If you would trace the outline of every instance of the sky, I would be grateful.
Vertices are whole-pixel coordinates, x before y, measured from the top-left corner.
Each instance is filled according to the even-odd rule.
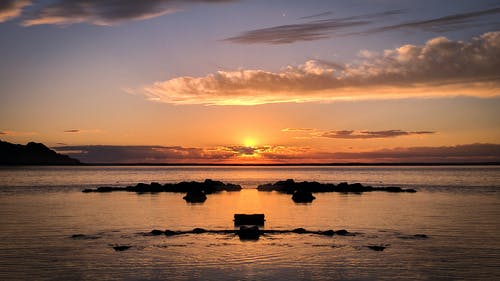
[[[0,8],[0,139],[14,143],[41,142],[60,152],[89,163],[274,163],[479,162],[500,161],[500,1],[445,0],[441,1],[377,0],[324,1],[266,0],[107,0],[1,0]]]

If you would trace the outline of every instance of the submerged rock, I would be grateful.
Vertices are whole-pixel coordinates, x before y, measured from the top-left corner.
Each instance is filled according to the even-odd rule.
[[[205,233],[208,231],[202,228],[194,228],[192,231],[193,234],[198,234]]]
[[[308,203],[312,202],[315,198],[310,191],[309,191],[301,189],[299,190],[298,190],[293,193],[292,200],[297,203]]]
[[[158,235],[160,235],[164,234],[164,231],[155,229],[153,230],[148,234],[155,236]]]
[[[113,249],[116,251],[124,251],[129,249],[133,246],[123,245],[116,245],[118,246],[113,246]]]
[[[295,230],[294,228],[291,232],[299,234],[303,234],[308,232],[306,229],[302,228],[296,228]]]
[[[239,185],[228,183],[227,184],[220,181],[214,181],[210,179],[207,179],[203,182],[198,182],[194,181],[188,182],[170,183],[162,184],[155,182],[149,184],[145,183],[139,183],[134,186],[120,187],[100,187],[96,189],[85,189],[81,191],[85,193],[94,192],[103,192],[122,191],[142,193],[172,192],[186,193],[190,191],[201,190],[206,194],[210,194],[223,191],[241,191],[241,186]]]
[[[369,246],[365,246],[368,248],[375,251],[383,251],[390,245],[367,245]]]
[[[300,190],[308,191],[312,193],[321,192],[331,192],[354,193],[359,193],[376,191],[395,192],[404,192],[413,193],[417,191],[414,189],[403,189],[399,187],[379,187],[365,186],[360,183],[356,183],[350,184],[346,182],[342,182],[337,185],[331,183],[307,182],[309,181],[300,182],[296,182],[292,179],[288,179],[284,181],[278,181],[274,183],[270,183],[259,185],[257,189],[260,191],[275,191],[288,194],[293,194]]]
[[[264,225],[265,218],[265,214],[234,214],[234,222],[235,226],[246,225],[260,225],[260,226]]]
[[[248,226],[241,226],[239,230],[237,232],[238,237],[239,235],[240,240],[258,240],[260,236],[261,233],[258,226],[254,225],[255,226],[246,227]]]
[[[206,201],[207,197],[203,191],[199,190],[191,190],[193,191],[188,191],[186,195],[182,198],[185,200],[189,203],[202,203]]]

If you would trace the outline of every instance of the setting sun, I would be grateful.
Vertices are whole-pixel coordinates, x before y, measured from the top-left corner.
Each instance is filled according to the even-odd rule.
[[[255,139],[251,138],[245,138],[243,142],[244,146],[249,147],[254,147],[257,143]]]

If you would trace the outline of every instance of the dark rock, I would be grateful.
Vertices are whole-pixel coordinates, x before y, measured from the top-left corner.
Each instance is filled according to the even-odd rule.
[[[339,230],[335,231],[336,236],[337,235],[344,236],[351,235],[351,233],[344,229]]]
[[[208,231],[202,228],[194,228],[192,231],[192,233],[197,234],[205,233]]]
[[[164,231],[155,229],[151,231],[150,234],[156,236],[156,235],[160,235],[164,234]]]
[[[328,236],[332,236],[336,233],[332,230],[327,230],[325,231],[321,231],[317,233],[319,234]]]
[[[375,251],[383,251],[389,246],[387,245],[367,245],[369,246],[365,246],[368,248]]]
[[[211,179],[207,179],[203,182],[197,182],[193,181],[189,182],[181,182],[173,184],[169,183],[163,185],[159,184],[161,183],[153,182],[149,184],[143,183],[139,183],[134,186],[120,187],[100,187],[96,189],[85,189],[81,192],[99,192],[122,191],[141,193],[173,192],[179,192],[186,193],[192,191],[201,191],[205,194],[209,194],[224,191],[241,191],[241,186],[239,185],[210,180]]]
[[[240,240],[258,240],[260,236],[260,232],[259,227],[255,225],[256,226],[248,226],[250,227],[245,226],[241,226],[239,230],[237,232],[238,237],[239,235]]]
[[[118,246],[113,246],[113,249],[116,251],[123,251],[127,250],[131,248],[131,246],[123,245],[116,245]]]
[[[301,182],[295,182],[292,178],[284,181],[278,181],[274,183],[271,183],[259,185],[257,189],[260,191],[275,191],[288,194],[293,194],[298,191],[307,191],[312,193],[319,192],[334,192],[351,193],[360,194],[364,192],[380,191],[391,192],[406,192],[413,193],[417,191],[413,189],[403,189],[399,187],[379,187],[365,186],[360,183],[356,183],[350,184],[346,182],[342,182],[336,185],[330,183],[308,182],[307,181]]]
[[[301,189],[299,190],[298,190],[293,193],[292,200],[297,203],[308,203],[312,202],[315,198],[310,191],[306,191],[306,190]]]
[[[172,236],[180,234],[179,232],[170,230],[165,230],[164,233],[164,235],[168,236]]]
[[[307,233],[307,230],[303,228],[297,228],[292,230],[293,233],[302,234]]]
[[[236,226],[245,225],[257,225],[264,226],[265,216],[264,214],[234,214],[234,223]]]
[[[207,198],[204,192],[200,190],[193,190],[187,192],[186,196],[183,197],[183,199],[187,201],[189,203],[201,203],[205,202]]]
[[[98,239],[101,237],[94,235],[78,234],[74,234],[70,237],[73,239],[78,240],[91,240]]]
[[[113,187],[100,187],[95,191],[100,192],[111,192],[113,191]]]

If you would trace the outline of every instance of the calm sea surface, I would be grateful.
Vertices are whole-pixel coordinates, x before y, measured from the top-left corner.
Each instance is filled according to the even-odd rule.
[[[91,167],[0,167],[0,280],[403,280],[500,280],[500,166],[378,167]],[[377,192],[357,194],[324,193],[315,195],[317,199],[311,204],[295,204],[288,195],[271,192],[257,192],[256,185],[289,178],[336,183],[344,181],[380,186],[394,185],[419,190],[415,194]],[[105,193],[80,193],[82,189],[104,185],[123,186],[140,182],[172,182],[202,180],[207,178],[241,184],[245,190],[210,195],[204,204],[187,204],[178,193],[141,194],[121,192]],[[143,236],[152,229],[190,230],[196,227],[216,230],[233,229],[233,213],[262,213],[266,215],[265,229],[291,229],[302,227],[311,230],[345,229],[358,235],[329,237],[310,234],[275,234],[262,236],[258,241],[240,241],[236,235],[206,234],[170,236]],[[116,245],[132,246],[129,250],[118,252],[112,248]],[[366,246],[386,245],[385,251],[374,251]],[[414,234],[425,234],[429,238],[420,238]],[[84,234],[76,239],[73,234]]]

